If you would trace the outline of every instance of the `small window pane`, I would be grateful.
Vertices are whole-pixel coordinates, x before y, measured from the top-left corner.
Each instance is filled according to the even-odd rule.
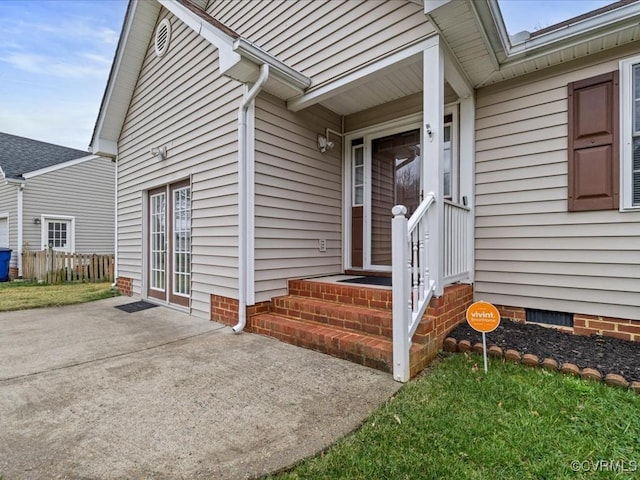
[[[363,157],[363,149],[361,148],[356,148],[358,149],[354,149],[354,162],[356,166],[360,166],[364,164]]]
[[[359,186],[363,184],[364,182],[364,171],[363,167],[359,167],[355,169],[355,185]]]
[[[354,204],[357,205],[362,205],[363,203],[363,188],[364,187],[360,186],[355,188],[355,195]]]

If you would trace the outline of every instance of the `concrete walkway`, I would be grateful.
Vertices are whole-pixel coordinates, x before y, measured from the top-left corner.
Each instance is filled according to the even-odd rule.
[[[21,479],[83,478],[102,479],[141,478],[167,479],[180,478],[235,479],[250,478],[284,467],[319,451],[358,426],[368,414],[400,388],[391,375],[252,334],[233,335],[230,328],[160,307],[129,314],[113,307],[133,300],[121,297],[75,306],[0,314],[0,473],[6,480]]]

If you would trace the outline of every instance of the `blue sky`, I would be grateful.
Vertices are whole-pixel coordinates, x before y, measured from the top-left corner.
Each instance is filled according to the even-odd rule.
[[[0,0],[0,117],[0,131],[84,150],[88,147],[107,79],[127,5],[127,0]],[[539,29],[612,2],[608,0],[499,0],[509,33]]]

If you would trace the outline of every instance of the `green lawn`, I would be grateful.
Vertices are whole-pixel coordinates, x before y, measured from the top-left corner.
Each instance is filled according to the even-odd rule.
[[[479,479],[493,480],[607,478],[639,478],[640,465],[640,396],[635,393],[538,369],[491,360],[488,375],[483,373],[481,356],[456,354],[438,361],[424,376],[411,382],[367,420],[361,428],[315,458],[309,459],[288,472],[267,478],[282,479]]]
[[[45,285],[23,282],[0,283],[0,312],[75,304],[87,302],[111,297],[118,294],[111,287],[111,283],[85,283],[54,285]]]

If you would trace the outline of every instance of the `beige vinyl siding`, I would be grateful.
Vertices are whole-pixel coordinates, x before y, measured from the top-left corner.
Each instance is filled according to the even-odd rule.
[[[45,173],[27,179],[23,200],[23,240],[30,250],[42,250],[48,241],[42,238],[42,225],[34,224],[34,218],[39,218],[43,215],[54,217],[59,216],[74,216],[75,224],[74,251],[78,253],[114,253],[114,193],[115,165],[109,158],[96,158],[80,163],[64,167]]]
[[[421,5],[404,0],[386,1],[356,0],[307,0],[293,2],[288,0],[261,0],[260,2],[218,0],[210,2],[207,10],[211,15],[287,64],[313,80],[312,87],[324,83],[418,41],[432,34],[435,30],[428,22]]]
[[[146,191],[152,188],[191,178],[192,190],[192,314],[204,318],[210,318],[210,297],[212,293],[237,298],[237,224],[237,113],[242,91],[239,83],[219,76],[217,50],[163,8],[158,21],[167,16],[172,24],[171,44],[163,58],[156,58],[152,43],[148,49],[119,142],[119,228],[118,232],[119,276],[133,278],[133,288],[135,296],[146,295],[143,271],[146,265],[142,223],[146,221]],[[166,160],[151,156],[150,148],[164,145],[169,148]]]
[[[0,180],[0,207],[0,215],[7,213],[8,215],[9,243],[9,247],[13,250],[10,262],[10,267],[17,268],[17,249],[18,245],[17,234],[17,206],[18,186],[3,184],[4,180]]]
[[[317,149],[317,135],[324,132],[327,127],[340,131],[340,120],[338,116],[319,106],[312,107],[296,114],[287,110],[283,102],[267,94],[262,94],[257,98],[256,107],[255,266],[256,290],[256,301],[265,301],[276,295],[286,293],[288,279],[333,274],[342,272],[341,227],[342,167],[340,138],[330,137],[336,144],[332,150],[323,154]],[[327,252],[319,252],[319,239],[327,239]]]
[[[568,181],[567,136],[567,83],[618,69],[618,59],[631,53],[627,47],[603,60],[601,54],[597,63],[574,62],[541,74],[479,90],[477,94],[476,138],[476,240],[475,289],[476,297],[496,304],[625,318],[640,320],[640,212],[599,211],[585,212],[567,212]]]

